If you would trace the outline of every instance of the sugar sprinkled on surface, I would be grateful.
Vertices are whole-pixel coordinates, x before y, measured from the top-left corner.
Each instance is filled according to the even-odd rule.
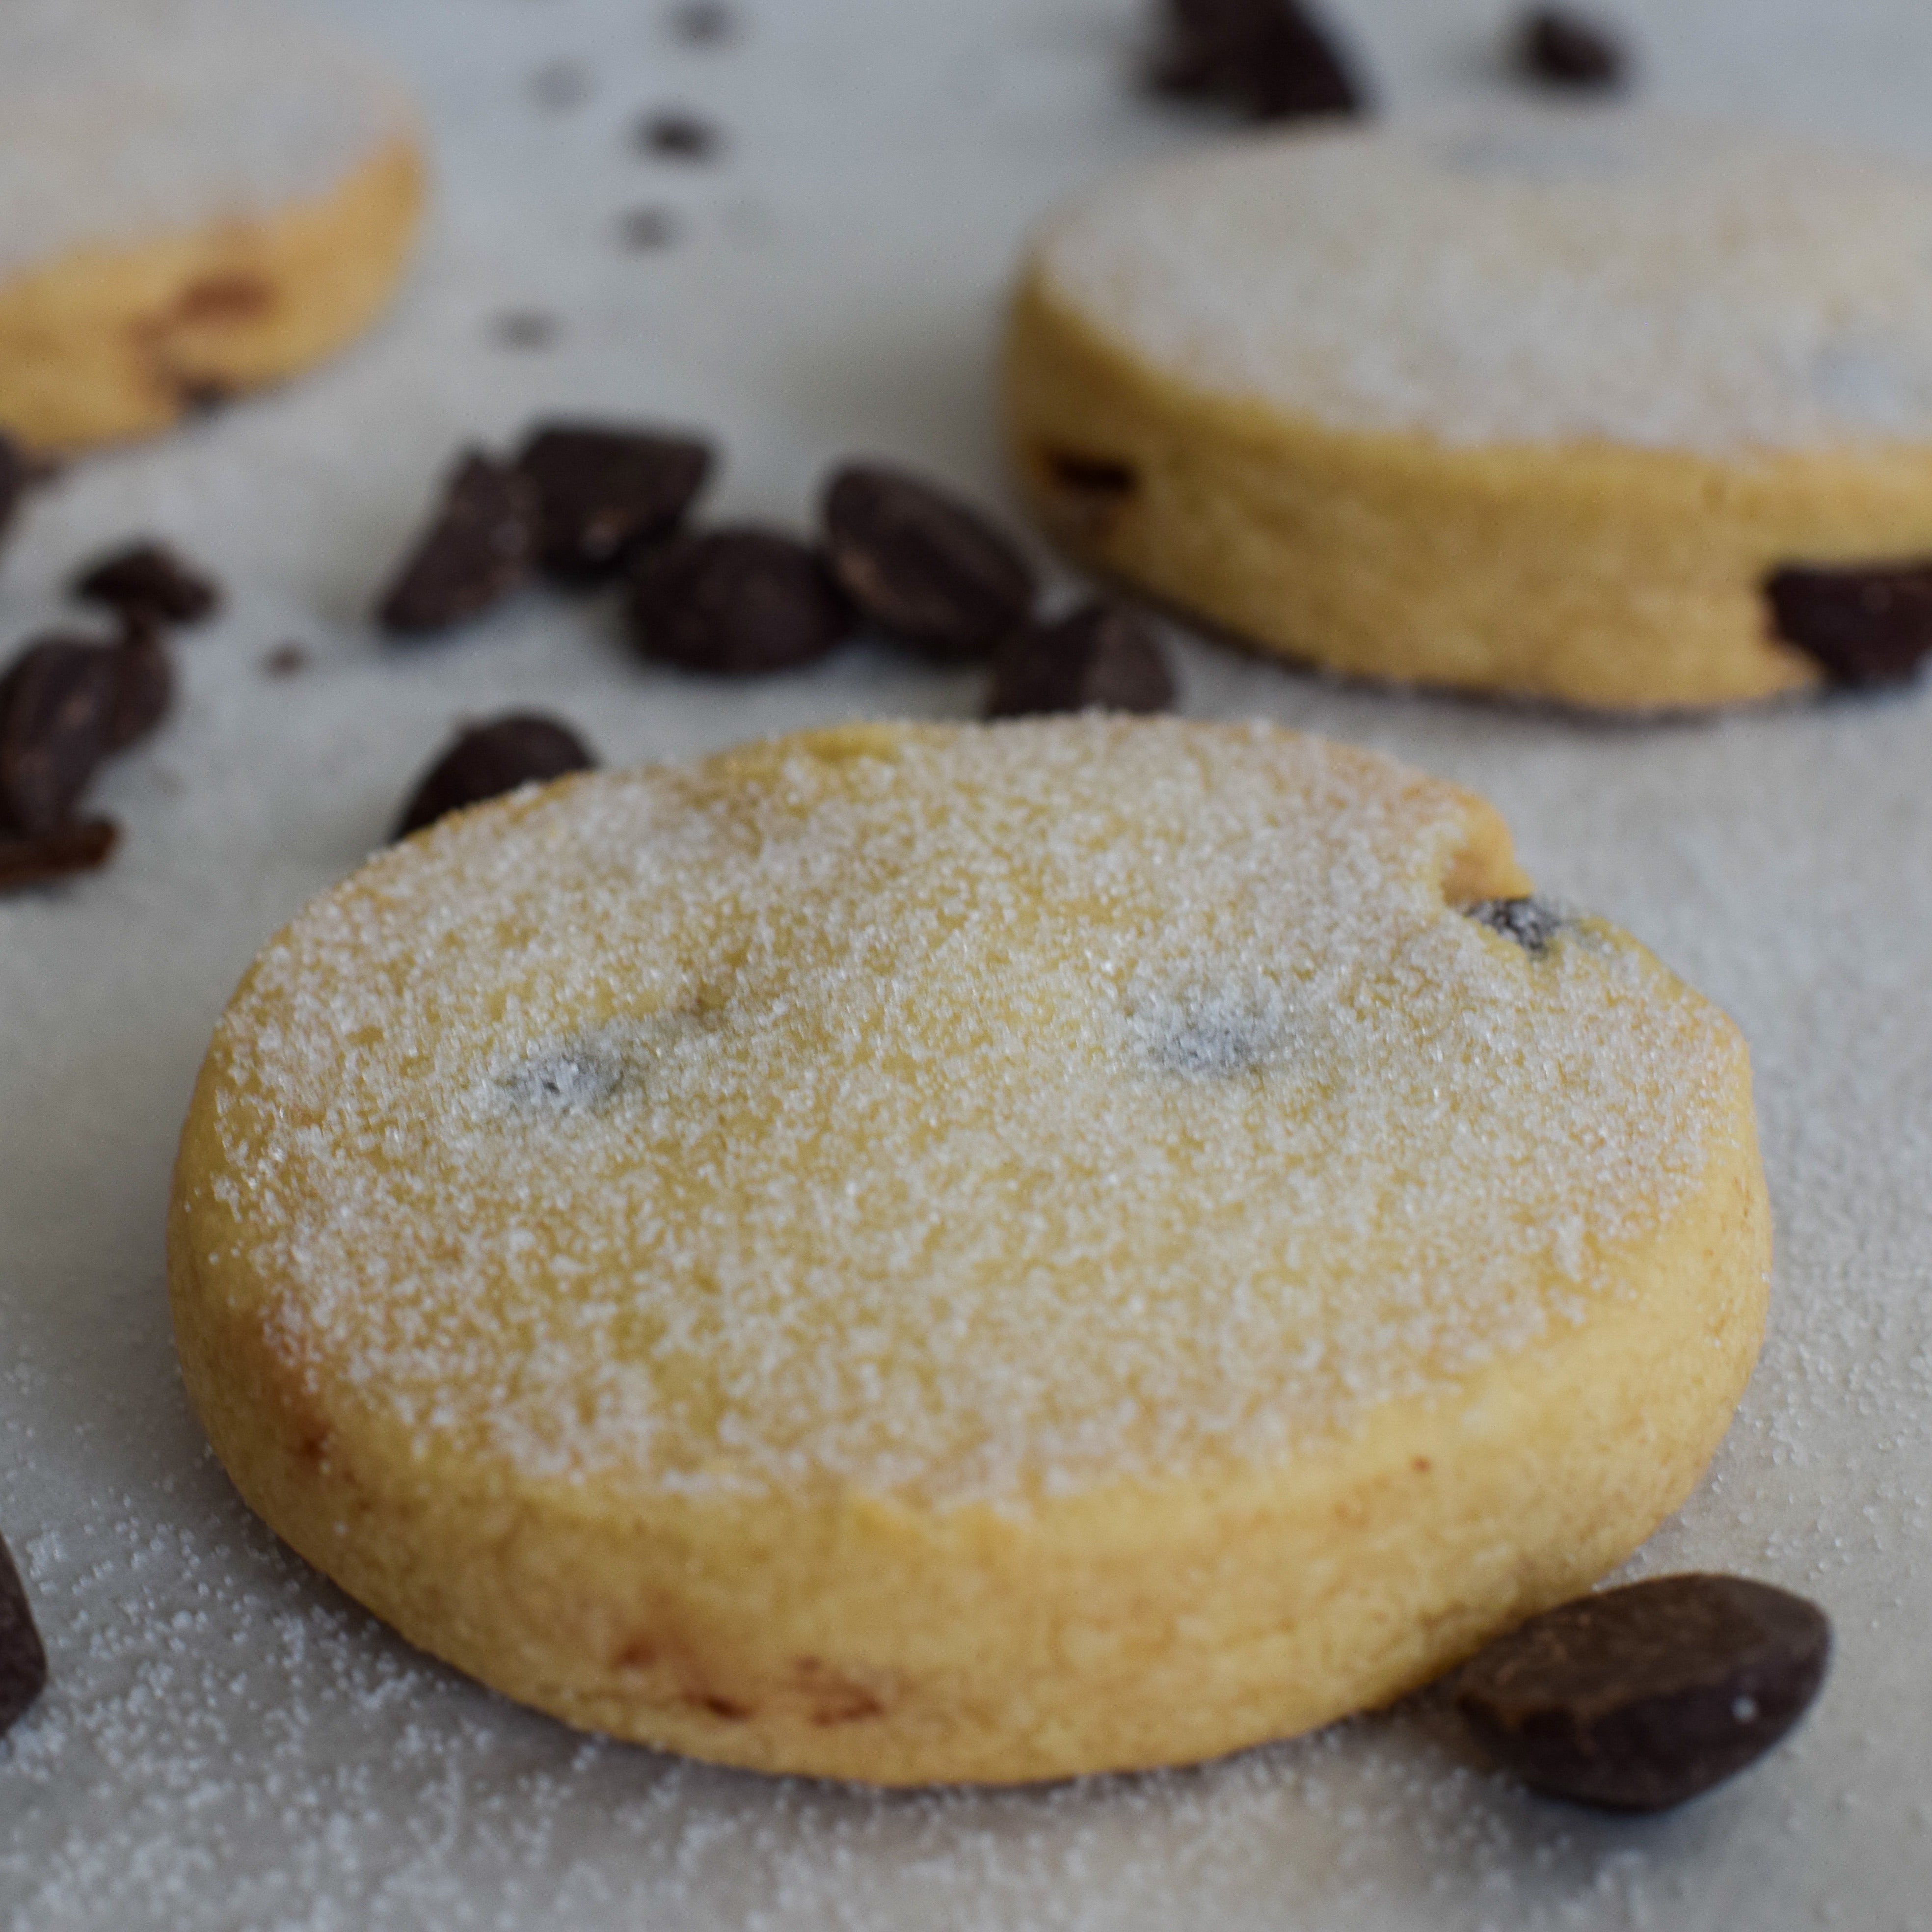
[[[308,1378],[386,1406],[413,1432],[541,1478],[620,1479],[685,1490],[832,1480],[949,1501],[1011,1498],[1217,1454],[1264,1456],[1528,1341],[1612,1290],[1604,1248],[1649,1234],[1699,1172],[1734,1044],[1722,1022],[1600,928],[1574,928],[1536,961],[1443,903],[1442,871],[1467,836],[1465,796],[1383,762],[1272,730],[1084,720],[754,752],[732,778],[674,768],[601,778],[438,830],[320,901],[268,950],[220,1033],[223,1162],[196,1238],[244,1256],[280,1350]]]
[[[1932,438],[1932,181],[1924,172],[1782,136],[1634,114],[1556,110],[1401,128],[1304,134],[1244,145],[1102,188],[1049,223],[1040,247],[1050,287],[1103,333],[1191,386],[1358,430],[1411,430],[1454,443],[1606,440],[1715,454]]]

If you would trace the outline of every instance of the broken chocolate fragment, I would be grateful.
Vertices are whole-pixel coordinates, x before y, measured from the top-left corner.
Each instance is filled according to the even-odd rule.
[[[1532,896],[1486,901],[1465,908],[1466,916],[1514,942],[1532,955],[1543,953],[1566,922],[1562,914],[1547,903]]]
[[[100,763],[113,748],[116,715],[122,697],[122,669],[118,646],[57,633],[29,642],[0,681],[0,827],[32,834],[50,831],[68,821]]]
[[[1025,556],[1007,537],[956,498],[903,472],[881,465],[854,464],[842,468],[831,479],[823,502],[826,549],[833,574],[860,613],[884,631],[938,659],[958,662],[983,658],[1029,617],[1036,592],[1036,575]]]
[[[0,1539],[0,1737],[4,1736],[38,1696],[47,1681],[47,1662],[44,1648],[32,1616],[23,1585],[4,1539]]]
[[[852,614],[816,550],[787,536],[756,527],[740,526],[680,539],[643,557],[634,578],[631,604],[633,635],[641,652],[694,670],[733,676],[767,674],[802,665],[829,653],[852,629]]]
[[[1159,712],[1173,706],[1176,690],[1158,641],[1143,619],[1119,606],[1095,602],[1054,622],[1028,625],[1007,638],[996,654],[986,716],[993,718],[1100,709],[1135,713]]]
[[[707,478],[713,458],[706,444],[694,438],[618,425],[562,421],[538,425],[516,460],[517,468],[536,490],[540,519],[540,560],[545,572],[568,584],[593,584],[619,572],[634,549],[673,535]]]
[[[136,617],[129,622],[117,650],[118,692],[109,720],[107,748],[112,753],[126,748],[158,728],[172,702],[173,667],[158,629]]]
[[[1622,45],[1600,22],[1562,8],[1542,8],[1528,13],[1518,30],[1516,43],[1516,64],[1523,73],[1540,82],[1573,88],[1607,90],[1620,86],[1627,76],[1628,58]]]
[[[465,730],[423,776],[400,818],[393,837],[400,839],[453,812],[502,795],[526,783],[544,782],[597,765],[596,755],[567,724],[542,714],[512,713]]]
[[[536,568],[540,530],[539,507],[534,486],[518,470],[478,451],[462,454],[450,474],[434,520],[408,556],[397,580],[378,608],[379,622],[393,635],[410,637],[432,634],[480,614],[529,580]]]
[[[1823,1612],[1805,1600],[1762,1583],[1732,1576],[1688,1574],[1646,1581],[1578,1600],[1537,1617],[1480,1653],[1457,1680],[1456,1704],[1484,1746],[1532,1788],[1576,1802],[1624,1810],[1658,1810],[1696,1796],[1745,1767],[1784,1737],[1811,1703],[1829,1658],[1830,1627]]]
[[[82,568],[71,582],[70,592],[78,598],[106,605],[128,617],[175,625],[192,625],[203,621],[220,609],[220,588],[211,578],[184,562],[174,551],[159,543],[143,541],[124,548]]]
[[[98,818],[72,822],[40,832],[22,833],[0,830],[0,893],[51,883],[104,865],[118,843],[119,829],[112,820]]]
[[[1904,563],[1784,567],[1769,576],[1764,587],[1776,634],[1812,657],[1833,684],[1850,688],[1873,688],[1907,682],[1932,651],[1932,559]]]
[[[694,113],[683,110],[666,110],[645,115],[638,121],[634,132],[634,144],[643,152],[662,158],[698,162],[712,158],[722,146],[722,136],[713,124]]]
[[[1298,0],[1166,0],[1164,42],[1150,73],[1151,85],[1167,94],[1222,98],[1264,121],[1360,113],[1366,108],[1366,92],[1344,61],[1332,37]]]

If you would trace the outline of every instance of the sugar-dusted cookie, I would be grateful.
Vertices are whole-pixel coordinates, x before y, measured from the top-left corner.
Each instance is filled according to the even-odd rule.
[[[39,451],[68,451],[163,430],[190,408],[301,371],[358,334],[392,295],[417,228],[424,179],[413,112],[381,68],[279,0],[8,0],[0,9],[0,427]]]
[[[1306,132],[1242,142],[1100,187],[1047,223],[1026,265],[1010,342],[1010,419],[1019,463],[1044,518],[1078,553],[1266,648],[1352,673],[1629,709],[1697,706],[1908,676],[1931,645],[1932,176],[1773,135],[1572,108],[1484,122]]]
[[[1769,1237],[1744,1049],[1729,1023],[1620,932],[1531,901],[1500,819],[1478,798],[1370,755],[1276,730],[1088,716],[989,727],[864,727],[778,740],[685,766],[575,778],[445,819],[322,896],[262,953],[220,1025],[184,1132],[169,1243],[178,1340],[190,1394],[244,1496],[296,1547],[413,1640],[509,1694],[581,1725],[736,1765],[882,1781],[1024,1780],[1204,1758],[1391,1699],[1616,1564],[1684,1497],[1722,1435],[1760,1344]]]

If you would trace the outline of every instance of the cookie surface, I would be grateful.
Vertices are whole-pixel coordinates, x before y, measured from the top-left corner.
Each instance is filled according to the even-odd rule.
[[[1634,114],[1567,110],[1488,122],[1312,132],[1246,142],[1103,186],[1048,223],[1026,267],[1009,347],[1009,404],[1016,455],[1043,516],[1075,549],[1267,648],[1362,674],[1641,710],[1758,699],[1817,683],[1820,666],[1777,634],[1765,583],[1778,568],[1932,554],[1932,194],[1922,172],[1777,136]]]
[[[206,402],[298,373],[360,333],[389,298],[410,251],[423,201],[423,170],[413,110],[380,67],[276,0],[12,0],[0,13],[0,426],[39,450],[64,451],[157,431]]]
[[[1725,1428],[1759,1346],[1769,1238],[1744,1052],[1728,1022],[1600,922],[1475,920],[1460,909],[1526,890],[1501,820],[1478,799],[1371,756],[1270,728],[1086,718],[986,728],[861,727],[748,746],[694,766],[582,778],[460,814],[382,856],[309,908],[256,962],[217,1033],[183,1136],[169,1239],[176,1332],[190,1392],[242,1493],[296,1548],[413,1640],[511,1695],[580,1724],[725,1762],[891,1782],[1018,1780],[1203,1758],[1396,1696],[1619,1561],[1688,1493]]]

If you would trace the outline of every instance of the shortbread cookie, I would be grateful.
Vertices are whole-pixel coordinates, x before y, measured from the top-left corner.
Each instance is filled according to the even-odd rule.
[[[731,1764],[880,1781],[1016,1780],[1204,1758],[1390,1700],[1616,1564],[1686,1496],[1724,1430],[1760,1345],[1768,1229],[1744,1050],[1730,1024],[1618,931],[1528,902],[1505,828],[1481,800],[1374,757],[1276,730],[1088,716],[990,727],[859,727],[758,744],[693,765],[570,779],[442,820],[316,902],[256,962],[220,1026],[184,1132],[169,1243],[177,1335],[189,1390],[242,1493],[293,1546],[412,1640],[508,1694],[580,1725]]]
[[[424,178],[413,112],[382,69],[277,0],[9,0],[0,10],[0,426],[39,451],[69,451],[164,429],[187,410],[302,370],[360,333],[388,299],[402,270],[418,224]]]
[[[1868,618],[1876,640],[1843,642],[1769,594],[1792,568],[1915,561],[1932,555],[1932,176],[1778,136],[1632,116],[1551,110],[1484,123],[1305,133],[1243,142],[1100,188],[1047,224],[1026,266],[1010,342],[1010,418],[1020,466],[1044,518],[1078,553],[1267,649],[1353,674],[1630,709],[1706,706],[1906,674],[1932,643],[1932,620],[1898,638],[1896,611]]]

